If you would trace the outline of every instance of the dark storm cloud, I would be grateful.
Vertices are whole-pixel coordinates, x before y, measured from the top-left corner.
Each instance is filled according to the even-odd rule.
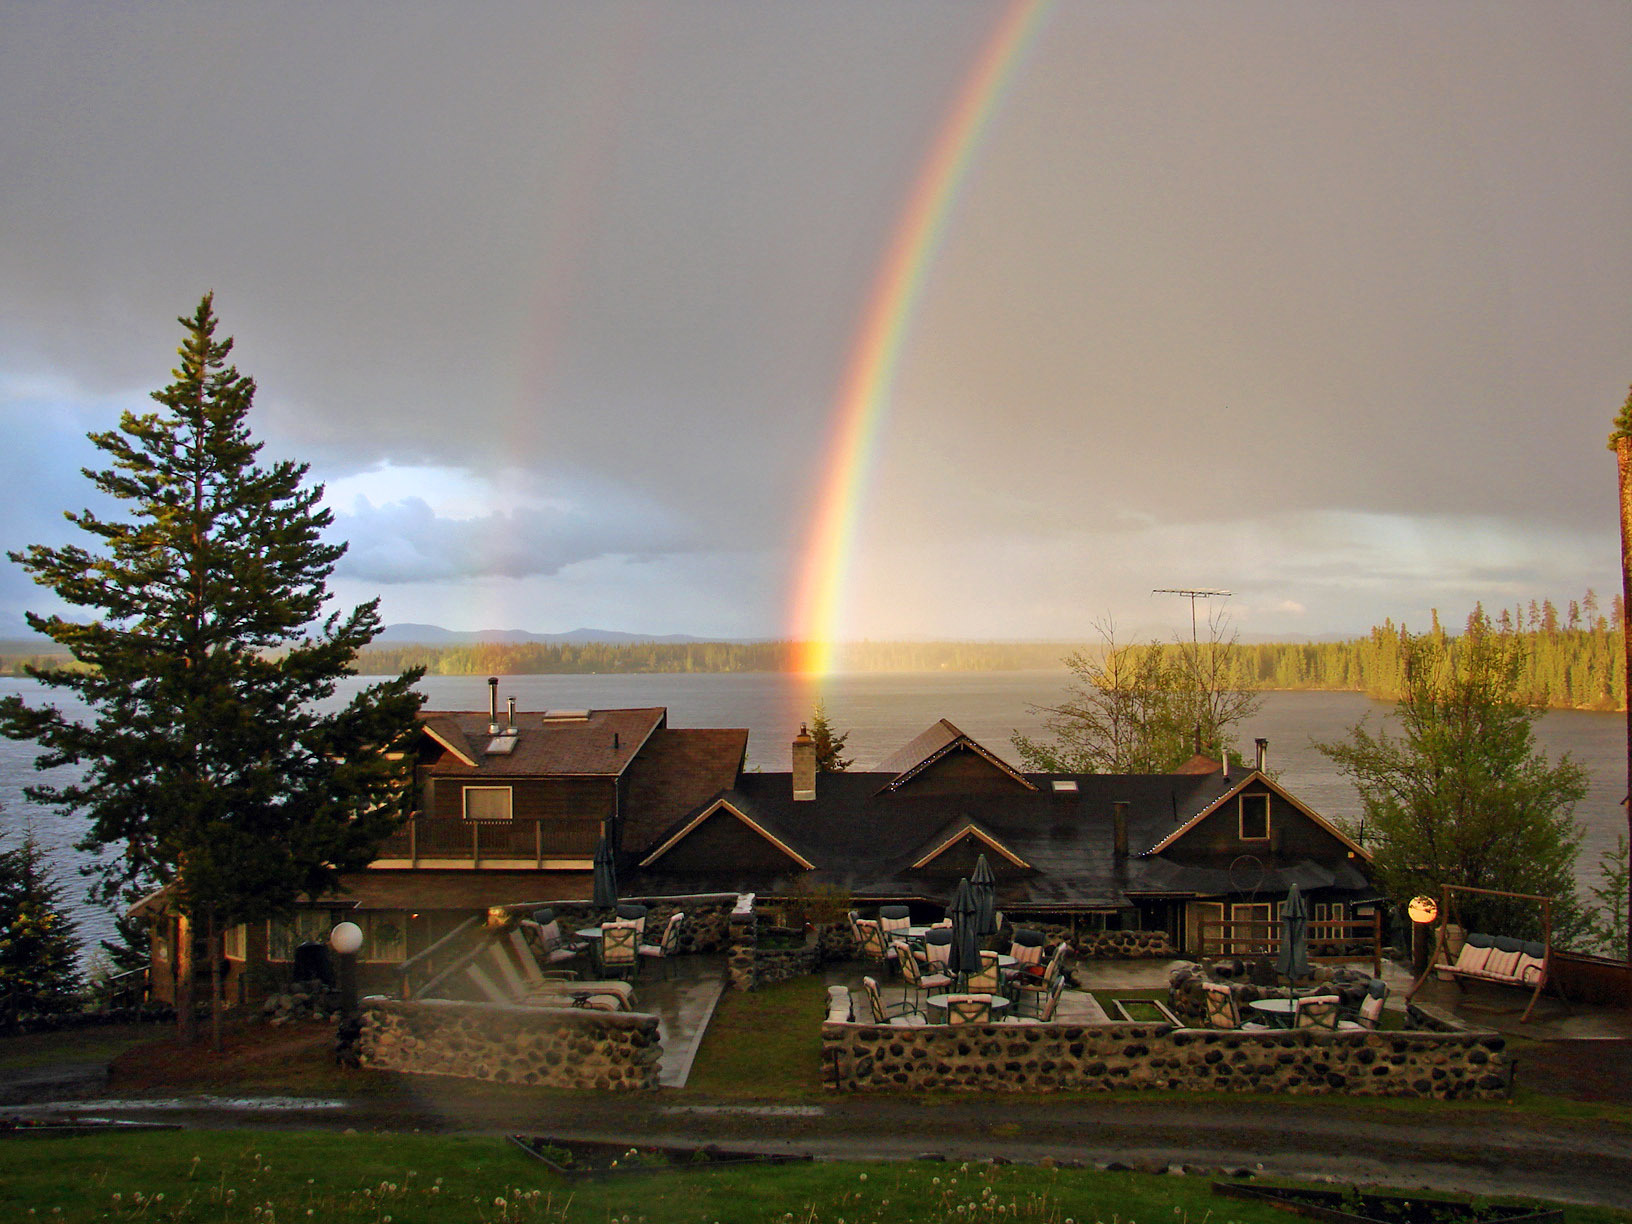
[[[664,567],[611,561],[713,548],[738,566],[791,567],[809,522],[839,385],[905,200],[1001,9],[1000,5],[825,2],[819,5],[539,4],[278,6],[10,5],[0,53],[0,373],[72,383],[71,414],[166,382],[180,314],[212,287],[241,368],[261,383],[256,426],[274,452],[310,459],[324,480],[395,464],[488,480],[503,467],[596,496],[519,503],[493,534],[431,487],[416,508],[389,497],[351,520],[353,576],[419,592],[472,575],[511,576],[610,604]],[[959,633],[972,616],[987,633],[1072,634],[1082,613],[1208,574],[1351,626],[1492,583],[1606,587],[1613,474],[1601,442],[1629,378],[1632,343],[1632,8],[1382,2],[1363,6],[1058,4],[987,117],[906,323],[858,538],[855,632]],[[76,463],[31,476],[19,487],[34,522],[59,509]],[[755,574],[762,610],[787,578]],[[1336,593],[1358,567],[1365,606]],[[31,409],[5,401],[7,431]],[[569,584],[592,570],[605,592]]]

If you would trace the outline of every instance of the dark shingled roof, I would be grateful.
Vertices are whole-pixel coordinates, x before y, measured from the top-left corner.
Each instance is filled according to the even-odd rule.
[[[1126,893],[1146,875],[1147,861],[1132,856],[1118,860],[1113,853],[1112,802],[1129,801],[1129,845],[1152,845],[1227,789],[1220,776],[1141,775],[1137,776],[1073,775],[1079,789],[1075,794],[1051,791],[1052,776],[1031,776],[1037,790],[957,795],[890,792],[884,788],[893,773],[825,773],[818,776],[816,800],[793,801],[788,774],[747,774],[725,798],[818,866],[804,875],[810,884],[830,886],[867,897],[942,897],[958,878],[934,867],[911,868],[929,847],[973,823],[1031,865],[1032,872],[1020,871],[999,855],[987,854],[1000,883],[1000,898],[1006,906],[1122,907]],[[777,891],[762,877],[734,876],[731,865],[723,862],[711,876],[716,887]],[[643,888],[669,887],[660,859],[642,871]]]
[[[590,895],[590,875],[583,871],[517,870],[420,870],[371,870],[343,876],[343,887],[325,897],[325,901],[371,909],[459,910],[582,897],[587,903]]]
[[[432,736],[457,748],[477,763],[472,767],[448,752],[435,764],[436,775],[458,777],[621,776],[652,733],[665,725],[666,709],[658,708],[590,711],[584,720],[547,721],[541,712],[518,713],[516,745],[508,754],[487,754],[489,717],[487,712],[422,712],[420,716]]]

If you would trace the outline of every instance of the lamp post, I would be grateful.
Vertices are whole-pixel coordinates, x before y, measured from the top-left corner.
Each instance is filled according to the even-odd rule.
[[[357,924],[347,921],[333,926],[329,939],[329,946],[338,956],[338,975],[343,1019],[348,1020],[354,1017],[357,1011],[356,955],[363,944],[363,932]]]
[[[1412,922],[1412,965],[1414,974],[1420,974],[1424,972],[1432,955],[1431,927],[1438,917],[1439,910],[1437,902],[1429,896],[1419,895],[1408,904],[1407,912]]]

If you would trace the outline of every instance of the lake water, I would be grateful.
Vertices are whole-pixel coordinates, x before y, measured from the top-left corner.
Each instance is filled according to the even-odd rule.
[[[749,728],[748,768],[780,772],[789,769],[789,743],[819,694],[836,729],[850,733],[846,751],[858,769],[870,768],[943,716],[998,754],[1014,759],[1009,737],[1017,730],[1033,736],[1042,732],[1042,719],[1031,706],[1060,701],[1067,679],[1063,672],[870,673],[829,677],[814,692],[803,680],[774,673],[508,677],[501,682],[500,697],[516,696],[520,710],[667,706],[671,727],[731,726]],[[1239,730],[1248,756],[1254,737],[1269,739],[1269,765],[1292,793],[1324,816],[1357,816],[1359,802],[1352,786],[1312,745],[1339,738],[1362,719],[1384,720],[1391,706],[1351,693],[1267,693],[1260,713]],[[1575,813],[1587,830],[1578,869],[1583,883],[1597,883],[1599,858],[1627,828],[1620,801],[1626,793],[1626,725],[1624,715],[1551,710],[1538,722],[1537,740],[1552,760],[1567,752],[1588,771],[1592,789]],[[23,797],[23,787],[39,778],[32,768],[33,746],[0,739],[0,828],[10,832],[30,824],[75,900],[85,891],[76,873],[87,859],[71,847],[83,835],[84,823],[38,807]],[[430,709],[487,709],[488,691],[484,677],[427,677],[420,685]],[[108,934],[111,921],[104,910],[79,903],[75,911],[88,942]],[[0,678],[0,694],[20,693],[43,701],[46,691],[32,681]],[[348,683],[345,696],[367,681]]]

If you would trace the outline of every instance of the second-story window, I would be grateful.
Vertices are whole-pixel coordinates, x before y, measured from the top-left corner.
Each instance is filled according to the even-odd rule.
[[[1239,835],[1242,841],[1263,841],[1270,839],[1270,795],[1266,793],[1249,793],[1239,796]]]
[[[486,786],[467,786],[463,789],[464,809],[464,818],[471,821],[510,820],[512,816],[512,791],[510,787]]]

